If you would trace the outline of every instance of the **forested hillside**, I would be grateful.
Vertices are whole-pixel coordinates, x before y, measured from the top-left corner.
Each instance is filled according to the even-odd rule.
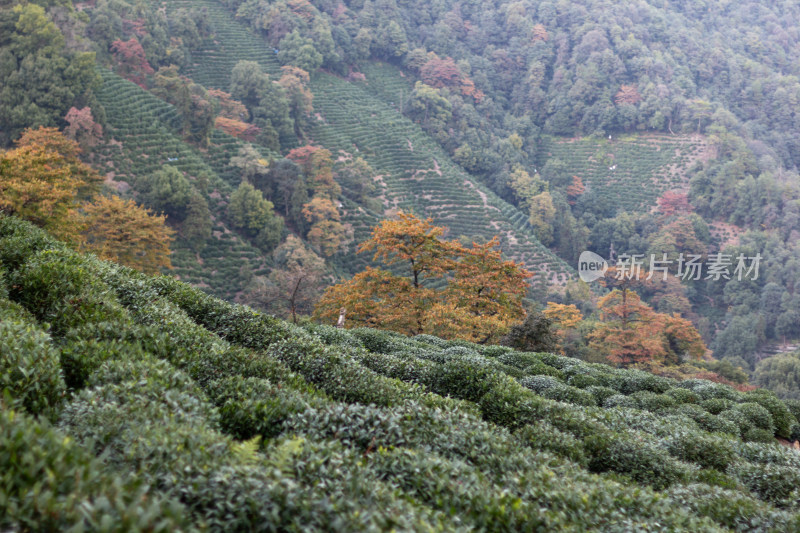
[[[411,213],[445,229],[443,236],[466,247],[497,241],[505,257],[534,272],[524,303],[529,327],[549,328],[560,352],[587,361],[610,361],[676,377],[704,376],[746,389],[748,380],[798,398],[800,359],[793,350],[800,338],[798,149],[798,31],[792,26],[800,8],[795,2],[680,3],[642,0],[621,5],[595,0],[407,3],[393,1],[264,0],[60,1],[15,2],[0,8],[0,141],[6,148],[0,168],[0,210],[35,222],[80,249],[148,271],[160,269],[214,295],[286,317],[309,317],[326,290],[381,265],[359,249],[381,222]],[[757,278],[684,278],[673,264],[663,282],[630,286],[635,303],[619,303],[613,287],[579,282],[575,270],[581,252],[618,256],[728,258],[761,257]],[[642,327],[614,317],[635,312]],[[514,325],[505,320],[492,338],[507,334]],[[63,181],[77,168],[81,180]],[[421,289],[438,290],[432,278]],[[31,188],[25,175],[41,181]]]

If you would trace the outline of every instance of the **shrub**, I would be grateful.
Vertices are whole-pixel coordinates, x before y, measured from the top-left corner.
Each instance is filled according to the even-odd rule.
[[[774,432],[776,436],[787,438],[791,435],[791,425],[798,422],[786,405],[771,392],[763,389],[756,389],[746,395],[748,400],[758,404],[767,410],[771,416],[774,427]]]
[[[603,407],[608,408],[621,407],[634,408],[638,409],[639,405],[636,400],[627,396],[620,394],[615,394],[608,397],[604,400]]]
[[[789,440],[794,441],[800,441],[800,423],[796,423],[791,426]]]
[[[542,362],[537,362],[525,367],[522,371],[523,375],[532,376],[540,375],[545,376],[549,376],[563,381],[564,377],[563,372]]]
[[[792,415],[800,424],[800,400],[794,399],[786,399],[782,401]]]
[[[698,405],[694,404],[682,404],[677,408],[677,412],[686,416],[692,419],[703,429],[710,432],[728,433],[736,436],[740,431],[740,427],[734,422],[725,418],[716,416],[711,414]]]
[[[544,400],[523,387],[515,381],[506,381],[495,386],[477,401],[485,420],[510,429],[518,428],[527,422],[536,420],[539,415],[539,409]]]
[[[6,281],[6,272],[2,267],[2,263],[0,263],[0,301],[6,301],[9,295],[8,293],[8,289]]]
[[[707,411],[712,414],[717,415],[726,410],[730,409],[733,404],[735,403],[730,400],[725,399],[721,398],[713,398],[700,402],[700,406]]]
[[[701,379],[690,379],[678,383],[677,386],[686,388],[691,390],[702,400],[706,400],[714,398],[730,400],[734,402],[738,402],[742,400],[742,394],[728,385],[713,382]]]
[[[772,416],[769,411],[758,403],[752,402],[745,402],[734,406],[733,410],[737,411],[745,415],[752,424],[757,428],[765,430],[774,433],[775,431]]]
[[[330,345],[341,345],[351,347],[363,347],[362,342],[348,330],[327,325],[313,323],[309,323],[302,326],[308,331],[313,334],[318,336],[323,343]]]
[[[527,425],[515,432],[515,436],[525,445],[536,450],[546,451],[568,459],[585,467],[587,463],[582,443],[570,434],[561,431],[545,421],[538,421]]]
[[[451,401],[426,394],[421,386],[382,376],[373,371],[358,364],[357,361],[343,353],[335,353],[343,347],[326,347],[311,337],[290,339],[273,343],[266,352],[268,356],[280,361],[299,374],[308,382],[315,385],[334,399],[340,401],[383,406],[397,405],[411,399],[415,399],[427,404],[452,405]],[[476,380],[478,387],[485,385]]]
[[[597,402],[592,394],[581,389],[567,385],[559,384],[558,386],[546,389],[540,393],[543,397],[558,401],[579,405],[588,406],[596,406]]]
[[[637,403],[639,408],[648,411],[657,412],[675,407],[676,402],[672,397],[665,394],[658,394],[648,391],[640,391],[628,396]]]
[[[418,342],[431,345],[440,348],[446,348],[448,344],[446,340],[426,334],[420,334],[412,337],[413,340]]]
[[[567,384],[573,387],[584,389],[595,386],[599,386],[599,381],[591,375],[583,374],[575,374],[568,377]]]
[[[770,443],[774,442],[774,432],[760,428],[754,427],[747,430],[743,436],[742,439],[748,442]]]
[[[513,348],[497,345],[489,345],[487,346],[481,346],[479,350],[480,354],[486,357],[498,358],[503,355],[512,353],[514,352]]]
[[[672,382],[665,378],[659,377],[637,369],[632,369],[623,372],[619,372],[610,377],[610,381],[609,386],[617,390],[622,394],[629,395],[639,391],[647,391],[660,394],[665,392],[672,387]]]
[[[735,424],[739,431],[739,436],[742,438],[751,429],[755,427],[747,415],[738,410],[730,409],[725,411],[724,411],[718,415],[720,419],[728,420]]]
[[[3,497],[0,530],[45,531],[94,530],[103,525],[117,529],[161,532],[182,531],[190,528],[184,509],[176,500],[171,500],[134,480],[116,477],[76,442],[50,427],[47,423],[13,411],[0,409],[0,484],[0,493]]]
[[[366,328],[355,328],[349,330],[350,334],[360,341],[364,347],[371,351],[379,353],[390,353],[402,347],[402,341],[407,339],[399,334],[383,330]]]
[[[528,389],[533,391],[541,395],[545,390],[565,385],[562,382],[555,378],[550,376],[536,375],[538,376],[525,377],[520,380],[520,384]]]
[[[757,464],[742,462],[733,467],[733,473],[744,485],[761,499],[772,503],[778,506],[789,506],[795,503],[790,497],[800,484],[800,469],[785,466],[770,464]]]
[[[294,336],[309,336],[302,330],[292,326],[274,317],[261,313],[242,305],[228,303],[208,295],[198,289],[173,279],[162,276],[151,279],[150,286],[185,312],[192,320],[230,342],[254,349],[264,349],[274,342]]]
[[[0,316],[0,405],[4,391],[8,392],[13,406],[21,407],[34,415],[52,415],[65,394],[65,385],[61,374],[59,352],[52,346],[50,336],[34,324],[24,320],[10,318]]]
[[[219,410],[222,430],[240,440],[248,440],[258,435],[265,439],[272,438],[280,434],[282,430],[282,423],[294,413],[302,412],[312,406],[321,406],[325,401],[310,394],[288,388],[279,387],[264,379],[232,376],[210,384],[207,390],[210,398]]]
[[[469,401],[477,401],[493,387],[507,379],[511,379],[494,370],[488,361],[478,355],[467,355],[449,361],[442,365],[437,373],[429,375],[427,384],[431,391],[443,395],[449,395]]]
[[[597,405],[604,406],[606,400],[612,396],[619,394],[615,390],[608,387],[598,386],[590,386],[585,390],[594,396],[597,403]]]
[[[695,473],[694,478],[696,482],[731,490],[743,491],[743,486],[738,481],[727,474],[725,474],[713,469],[704,469]]]
[[[787,530],[789,518],[787,514],[783,513],[760,501],[736,491],[710,486],[706,484],[676,485],[667,492],[668,496],[677,505],[687,508],[700,515],[709,517],[722,526],[736,531],[747,532],[762,532]]]
[[[149,355],[142,349],[140,344],[126,340],[114,339],[109,340],[93,338],[86,339],[81,336],[70,335],[62,345],[60,357],[66,385],[73,389],[83,388],[87,383],[89,376],[107,360],[116,360],[127,359],[132,360],[143,359]]]
[[[674,387],[667,390],[665,394],[675,399],[677,403],[699,403],[699,397],[692,391],[688,389],[682,388]]]
[[[665,451],[655,447],[642,440],[638,439],[632,434],[607,432],[588,436],[584,441],[584,449],[589,458],[589,469],[594,472],[602,472],[611,471],[629,476],[637,482],[652,485],[655,489],[659,490],[686,479],[688,475],[688,469],[669,456]]]
[[[687,431],[674,436],[666,442],[666,446],[672,456],[685,461],[695,463],[704,468],[715,469],[723,473],[733,461],[736,453],[729,439]]]
[[[65,334],[69,329],[82,326],[88,323],[109,321],[123,323],[127,316],[108,286],[97,278],[92,260],[70,251],[45,250],[36,254],[16,272],[13,281],[12,297],[26,307],[41,321],[50,323],[54,334],[60,336]]]
[[[6,270],[7,274],[11,274],[41,250],[50,249],[64,250],[65,246],[52,238],[43,230],[30,223],[14,217],[10,217],[0,213],[0,262]]]

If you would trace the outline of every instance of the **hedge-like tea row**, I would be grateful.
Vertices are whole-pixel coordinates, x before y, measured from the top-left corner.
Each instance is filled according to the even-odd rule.
[[[272,531],[295,530],[596,530],[787,531],[799,528],[800,453],[776,444],[774,436],[798,431],[794,410],[764,390],[746,393],[701,380],[682,382],[541,353],[517,353],[508,348],[362,329],[346,331],[319,325],[300,328],[244,307],[227,303],[169,278],[149,276],[70,251],[28,224],[6,217],[0,218],[0,422],[0,530],[120,529],[167,530],[194,529]]]

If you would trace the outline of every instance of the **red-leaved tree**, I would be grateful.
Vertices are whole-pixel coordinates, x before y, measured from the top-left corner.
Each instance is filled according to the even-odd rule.
[[[111,48],[118,65],[120,74],[127,79],[144,88],[146,76],[151,75],[155,72],[146,59],[145,53],[140,43],[135,37],[131,37],[128,41],[117,40],[112,43]]]

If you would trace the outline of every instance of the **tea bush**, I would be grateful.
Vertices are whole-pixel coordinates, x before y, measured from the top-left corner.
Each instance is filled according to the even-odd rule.
[[[425,336],[408,337],[365,329],[350,331],[310,324],[301,328],[244,307],[228,304],[174,279],[149,276],[67,250],[26,225],[0,216],[0,248],[12,300],[0,299],[0,467],[0,530],[88,530],[103,522],[143,530],[489,530],[643,531],[796,530],[800,455],[776,444],[775,436],[799,427],[791,406],[764,392],[745,393],[703,380],[678,381],[542,353],[524,353]],[[29,232],[33,244],[20,255],[3,248],[3,239],[25,241]],[[56,429],[22,411],[57,418]]]
[[[0,399],[4,395],[8,395],[12,403],[9,407],[24,408],[29,414],[52,416],[65,394],[65,384],[61,372],[59,352],[52,344],[50,336],[36,324],[26,320],[24,313],[13,313],[10,305],[4,312],[0,312]]]

